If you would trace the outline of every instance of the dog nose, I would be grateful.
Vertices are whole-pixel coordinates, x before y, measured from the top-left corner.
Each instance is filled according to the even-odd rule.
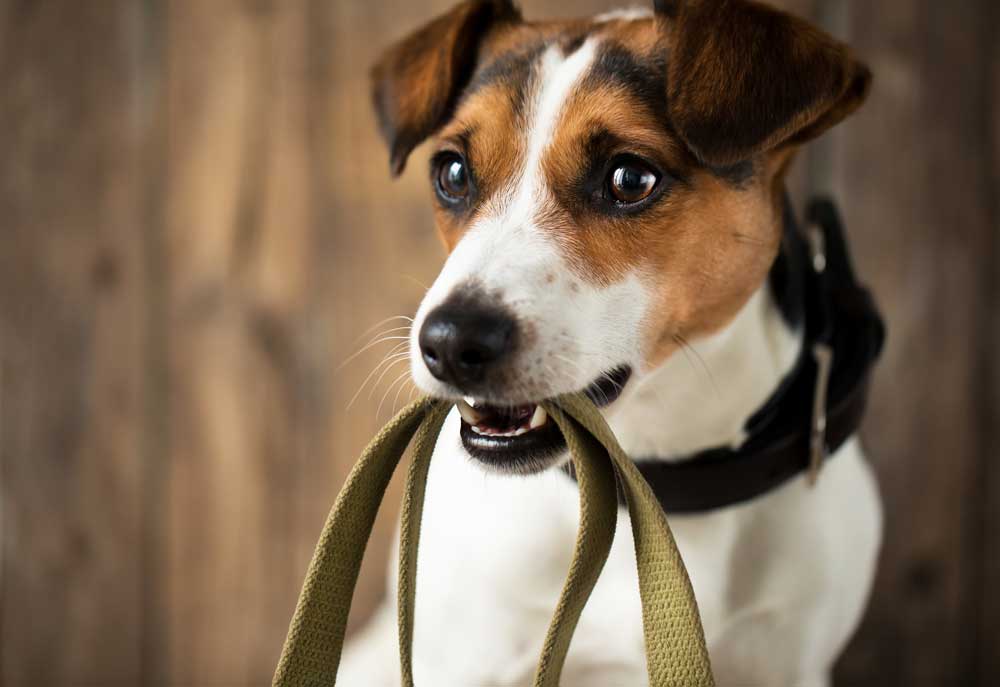
[[[475,300],[462,299],[443,304],[430,312],[422,325],[419,336],[419,343],[423,359],[428,369],[435,378],[465,390],[481,382],[490,370],[495,368],[513,350],[516,331],[516,322],[504,309]]]

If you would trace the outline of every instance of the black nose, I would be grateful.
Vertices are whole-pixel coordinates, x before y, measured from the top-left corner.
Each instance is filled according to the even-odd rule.
[[[433,377],[468,391],[483,380],[512,350],[515,344],[516,322],[504,309],[485,303],[479,298],[464,297],[447,301],[429,313],[420,329],[419,340],[423,359]]]

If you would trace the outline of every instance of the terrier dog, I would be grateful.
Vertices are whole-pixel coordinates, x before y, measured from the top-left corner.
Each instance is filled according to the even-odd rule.
[[[443,430],[431,469],[422,529],[413,670],[418,684],[446,687],[528,686],[567,570],[578,524],[578,495],[561,435],[537,402],[583,389],[598,403],[625,450],[648,465],[698,465],[708,448],[738,449],[752,439],[755,418],[796,375],[807,347],[808,302],[787,275],[789,223],[783,178],[798,149],[851,114],[867,96],[871,75],[844,45],[789,14],[747,0],[658,0],[650,10],[628,10],[575,21],[528,23],[510,0],[468,0],[390,48],[373,70],[376,109],[397,175],[416,145],[433,138],[430,177],[438,231],[450,255],[415,316],[411,337],[411,375],[423,392],[459,403]],[[875,482],[856,438],[848,435],[828,458],[816,484],[799,470],[758,494],[670,514],[669,520],[692,580],[719,686],[828,686],[832,666],[860,621],[872,583],[881,533],[881,510]],[[647,684],[640,604],[631,532],[623,509],[614,548],[576,631],[563,676],[574,687],[633,687]],[[386,603],[346,650],[339,681],[352,687],[399,685],[393,584]],[[738,491],[744,478],[721,471],[703,487]]]

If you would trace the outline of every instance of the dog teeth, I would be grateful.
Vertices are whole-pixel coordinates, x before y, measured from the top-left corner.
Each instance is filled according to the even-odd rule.
[[[531,430],[537,429],[547,424],[548,418],[546,411],[539,405],[536,409],[530,421],[529,428]]]
[[[471,428],[477,434],[481,436],[501,438],[508,438],[519,437],[544,426],[548,421],[548,416],[545,410],[538,406],[535,410],[527,427],[521,427],[505,432],[492,431],[488,428],[483,428],[479,426],[486,417],[474,408],[467,398],[466,400],[458,401],[456,405],[462,418]]]
[[[467,424],[475,428],[477,424],[481,422],[484,416],[477,411],[466,401],[460,401],[456,404],[460,414]]]
[[[501,433],[484,431],[475,425],[471,425],[472,431],[478,435],[493,438],[512,438],[524,435],[530,431],[525,428],[521,428],[515,431],[505,432]]]
[[[525,428],[520,428],[514,431],[499,433],[481,431],[476,425],[471,425],[472,431],[481,436],[496,438],[513,438],[522,436],[532,430]]]

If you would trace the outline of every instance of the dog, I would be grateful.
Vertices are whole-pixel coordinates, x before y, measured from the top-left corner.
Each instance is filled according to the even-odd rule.
[[[388,49],[372,71],[376,111],[396,176],[417,144],[432,138],[430,177],[437,229],[450,256],[419,307],[410,333],[412,378],[424,393],[458,402],[443,431],[432,463],[422,528],[414,648],[415,681],[437,687],[529,686],[548,623],[566,575],[579,521],[577,492],[560,434],[537,402],[584,389],[597,403],[628,454],[676,466],[712,447],[739,447],[748,440],[749,421],[799,368],[807,337],[776,287],[775,271],[788,235],[784,178],[797,150],[857,110],[868,93],[872,74],[846,47],[797,17],[748,0],[659,0],[651,7],[568,21],[529,23],[510,0],[468,0]],[[718,685],[826,687],[834,664],[859,623],[873,582],[882,518],[876,483],[856,437],[850,436],[827,458],[816,483],[803,471],[747,501],[668,516],[696,594]],[[624,508],[614,546],[570,647],[562,683],[580,687],[648,685],[633,544]],[[394,583],[386,601],[346,648],[339,682],[354,687],[399,685]]]

